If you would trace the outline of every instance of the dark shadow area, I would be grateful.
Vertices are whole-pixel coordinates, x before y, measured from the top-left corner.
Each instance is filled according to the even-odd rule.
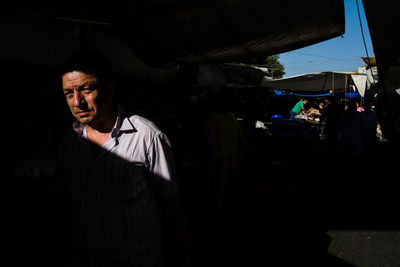
[[[54,144],[60,146],[57,150],[57,168],[48,177],[43,173],[15,177],[6,187],[8,191],[3,193],[9,204],[6,211],[6,228],[5,243],[10,251],[7,256],[14,266],[115,266],[130,266],[134,264],[148,264],[143,260],[130,260],[145,252],[149,244],[157,247],[159,242],[162,255],[150,254],[150,259],[155,256],[163,258],[167,266],[178,266],[181,260],[179,252],[183,251],[182,244],[177,242],[176,232],[181,231],[173,226],[166,227],[167,222],[171,216],[168,212],[168,198],[161,198],[158,194],[167,194],[171,187],[170,182],[162,177],[154,175],[146,177],[146,170],[143,164],[136,162],[130,162],[97,146],[95,154],[90,151],[95,145],[83,139],[78,139],[77,134],[70,129],[64,129]],[[43,245],[43,241],[50,233],[50,239]],[[113,166],[115,170],[111,172],[108,166]],[[144,242],[146,249],[140,245]]]
[[[237,167],[226,185],[229,189],[229,205],[224,207],[230,210],[230,232],[216,245],[210,234],[210,162],[207,135],[207,120],[212,113],[209,101],[212,89],[193,86],[195,77],[188,75],[165,84],[151,84],[140,81],[118,80],[123,90],[120,97],[124,106],[153,121],[164,131],[171,141],[175,157],[179,192],[187,219],[193,254],[193,266],[259,266],[280,263],[276,266],[354,266],[327,251],[333,238],[327,233],[331,230],[355,230],[398,231],[400,223],[397,213],[400,202],[398,171],[399,131],[395,126],[398,121],[398,98],[380,99],[376,106],[380,124],[388,142],[375,142],[366,153],[358,157],[344,157],[336,151],[335,129],[330,131],[326,139],[320,139],[318,126],[311,124],[294,124],[289,126],[269,121],[270,116],[290,109],[291,103],[283,103],[276,108],[277,103],[269,98],[267,93],[257,89],[253,91],[232,89],[232,111],[241,127],[246,143],[237,150]],[[5,85],[5,99],[18,101],[8,101],[1,119],[2,129],[2,139],[5,143],[2,165],[4,182],[3,191],[6,207],[6,247],[10,250],[7,254],[14,266],[30,266],[43,230],[44,205],[49,199],[49,182],[53,177],[52,155],[58,138],[72,121],[68,114],[55,73],[50,67],[2,62],[10,66],[7,73],[10,82]],[[64,257],[66,250],[61,231],[56,245],[48,248],[50,267]],[[255,120],[268,121],[266,129],[254,128]],[[22,72],[26,80],[19,79]]]

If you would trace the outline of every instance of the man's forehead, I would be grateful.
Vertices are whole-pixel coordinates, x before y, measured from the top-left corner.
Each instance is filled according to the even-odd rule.
[[[93,75],[78,71],[74,71],[66,73],[62,76],[62,82],[64,87],[69,86],[77,86],[87,83],[97,82],[97,78]]]

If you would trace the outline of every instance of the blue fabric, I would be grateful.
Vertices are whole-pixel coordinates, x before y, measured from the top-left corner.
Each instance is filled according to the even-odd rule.
[[[281,91],[277,90],[274,90],[274,91],[277,97],[278,96],[292,96],[305,97],[309,98],[307,97],[323,97],[332,95],[331,93],[317,94],[316,95],[310,94],[300,94],[292,93],[294,94],[289,93],[285,93]]]
[[[359,98],[362,96],[357,92],[346,92],[345,95],[347,98]]]
[[[271,120],[274,119],[282,119],[283,117],[283,116],[276,114],[272,116],[271,115]]]

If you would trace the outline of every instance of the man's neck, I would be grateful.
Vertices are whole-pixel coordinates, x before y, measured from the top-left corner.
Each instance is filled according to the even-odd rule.
[[[106,121],[104,121],[100,123],[92,123],[86,124],[86,130],[98,134],[104,134],[111,133],[112,130],[115,124],[115,117],[114,119],[110,119]]]
[[[102,120],[100,122],[94,123],[90,123],[86,125],[86,131],[88,139],[88,140],[97,145],[102,146],[107,140],[110,136],[115,124],[117,116],[115,112],[111,112],[109,116],[107,116]]]
[[[86,125],[86,131],[88,140],[92,143],[100,147],[103,146],[110,136],[113,127],[109,128],[110,127],[104,127],[104,129],[97,129],[92,127],[88,125]]]

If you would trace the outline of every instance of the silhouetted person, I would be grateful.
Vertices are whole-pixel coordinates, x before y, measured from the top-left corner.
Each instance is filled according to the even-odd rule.
[[[339,118],[343,111],[337,101],[337,98],[333,97],[326,99],[325,100],[326,107],[325,110],[326,118],[325,129],[326,137],[328,141],[329,149],[331,153],[332,157],[334,153],[332,153],[336,150],[337,140],[337,125]]]
[[[356,104],[356,108],[357,112],[364,112],[365,111],[364,106],[363,108],[357,100]]]
[[[219,249],[222,241],[229,241],[232,237],[232,229],[234,222],[232,206],[234,200],[233,193],[233,188],[236,176],[238,156],[238,146],[239,140],[243,140],[242,132],[234,114],[230,111],[229,102],[229,96],[223,92],[218,92],[212,97],[211,104],[212,111],[208,119],[207,126],[208,148],[208,165],[209,165],[207,178],[209,182],[208,188],[209,192],[209,224],[212,243]]]
[[[327,104],[323,102],[320,102],[318,106],[319,115],[320,123],[320,136],[324,136],[326,135],[326,131],[327,111]]]
[[[358,158],[363,155],[364,151],[364,127],[362,115],[361,113],[357,112],[357,107],[355,101],[349,101],[346,109],[339,118],[337,130],[338,136],[338,146],[337,148],[340,155],[349,160]]]
[[[378,118],[376,113],[372,110],[372,103],[371,99],[367,98],[365,100],[365,109],[363,113],[362,111],[363,124],[364,128],[363,131],[364,139],[364,143],[366,151],[367,154],[371,153],[374,148],[374,146],[377,141],[376,133],[377,133]]]
[[[61,218],[55,213],[60,211],[67,223],[64,224],[68,250],[66,254],[68,266],[165,266],[165,258],[171,258],[171,266],[183,266],[188,255],[183,215],[178,197],[172,152],[169,140],[153,123],[142,117],[128,113],[113,100],[115,92],[107,62],[101,55],[90,53],[79,53],[65,61],[61,67],[62,86],[66,101],[71,112],[75,119],[72,130],[63,136],[60,145],[58,159],[58,176],[53,185],[52,194],[56,200],[64,200],[66,211],[52,201],[48,222],[51,227],[56,225],[55,218]],[[164,241],[168,243],[170,255],[163,255]],[[65,259],[58,259],[57,266]],[[172,261],[172,256],[179,257]]]

